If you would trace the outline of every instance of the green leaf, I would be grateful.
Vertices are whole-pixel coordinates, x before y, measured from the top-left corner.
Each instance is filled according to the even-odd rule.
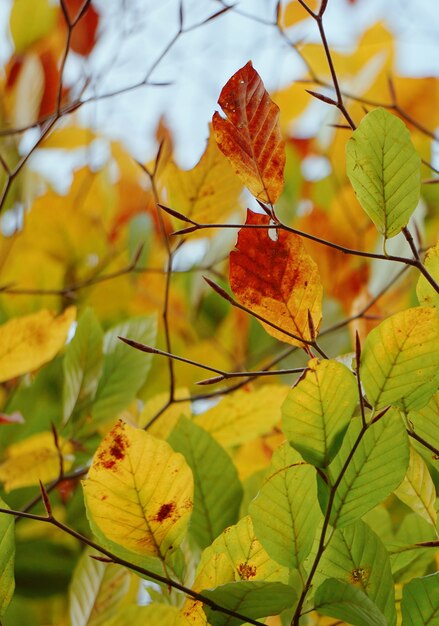
[[[389,626],[393,626],[396,622],[394,590],[394,582],[392,576],[389,557],[384,545],[376,534],[362,520],[358,521],[334,532],[318,566],[314,581],[316,587],[327,578],[332,578],[355,585],[373,602],[386,618]]]
[[[439,392],[437,392],[424,407],[415,411],[410,411],[408,415],[408,420],[415,433],[421,437],[436,448],[439,449]],[[428,451],[431,460],[432,453]]]
[[[439,626],[439,572],[426,577],[414,579],[404,586],[401,605],[402,617],[402,626]]]
[[[314,540],[314,532],[322,517],[317,497],[315,469],[302,461],[298,454],[285,443],[274,454],[268,474],[257,496],[250,505],[249,509],[256,535],[269,555],[280,564],[292,568],[297,568],[304,560],[310,551]]]
[[[73,574],[69,592],[69,610],[71,626],[105,626],[128,591],[130,582],[130,575],[127,569],[111,563],[103,563],[92,558],[94,551],[86,549],[79,560]]]
[[[437,540],[436,530],[421,517],[414,513],[409,513],[404,518],[399,526],[394,542],[387,544],[390,554],[391,565],[394,578],[396,583],[405,583],[409,581],[413,578],[422,576],[434,566],[434,561],[436,550],[430,547],[423,548],[415,545],[417,542],[432,541]]]
[[[369,401],[378,409],[395,403],[405,410],[421,408],[427,403],[438,388],[439,378],[439,319],[436,307],[417,307],[402,311],[391,316],[370,332],[363,347],[361,363],[361,379]]]
[[[15,48],[16,53],[20,53],[27,49],[30,45],[49,34],[55,26],[57,13],[56,8],[49,0],[14,0],[11,11],[10,18],[10,29]]]
[[[387,497],[400,483],[403,479],[407,468],[409,457],[408,437],[403,422],[396,410],[389,410],[381,419],[369,426],[363,436],[359,439],[362,428],[361,420],[353,417],[339,453],[335,458],[329,469],[332,485],[338,477],[348,458],[350,461],[335,493],[330,520],[333,527],[342,527],[355,521]]]
[[[89,406],[96,392],[104,361],[103,352],[103,333],[99,323],[92,309],[87,307],[79,319],[75,335],[66,350],[63,362],[64,379],[63,390],[63,412],[64,424],[68,421],[72,414],[78,415]]]
[[[296,592],[292,587],[278,582],[250,581],[240,581],[226,584],[213,589],[203,590],[202,594],[219,605],[240,613],[250,618],[255,619],[272,615],[276,615],[293,604],[296,599]],[[211,609],[204,605],[206,615],[211,626],[237,626],[246,622],[245,621]]]
[[[417,284],[416,291],[419,302],[422,306],[439,306],[439,295],[436,291],[422,274],[419,277]],[[429,249],[426,254],[424,260],[424,266],[437,283],[439,280],[439,241],[435,246]]]
[[[387,622],[383,614],[361,589],[347,583],[334,579],[328,579],[316,590],[314,605],[316,610],[321,614],[345,621],[354,626],[387,626]]]
[[[237,522],[243,493],[236,469],[230,457],[215,439],[203,429],[187,418],[182,417],[168,439],[174,451],[182,453],[194,475],[194,505],[190,525],[190,532],[201,548],[205,548],[228,526]]]
[[[374,223],[381,234],[386,238],[390,238],[399,233],[408,222],[419,201],[420,195],[420,158],[411,142],[409,131],[401,120],[381,107],[366,115],[349,140],[346,147],[347,173],[361,206]]]
[[[120,341],[118,337],[126,337],[151,346],[155,344],[156,336],[156,315],[133,318],[110,329],[104,336],[104,351],[105,357],[103,373],[100,379],[92,412],[94,424],[113,418],[133,400],[146,379],[151,365],[152,355],[137,350]]]
[[[343,437],[358,401],[358,394],[355,378],[346,366],[334,360],[326,360],[319,362],[314,358],[308,365],[308,369],[304,378],[291,390],[282,406],[283,419],[282,424],[283,431],[293,447],[299,451],[305,460],[319,467],[327,466],[339,449]]]
[[[15,527],[14,516],[0,512],[0,618],[4,616],[6,610],[13,596],[15,586],[14,577],[15,536]],[[5,502],[0,497],[0,508],[9,508]]]
[[[435,506],[436,500],[436,489],[426,464],[418,453],[410,445],[410,460],[406,475],[403,481],[395,491],[395,495],[415,512],[422,516],[429,523],[436,527],[437,517]]]

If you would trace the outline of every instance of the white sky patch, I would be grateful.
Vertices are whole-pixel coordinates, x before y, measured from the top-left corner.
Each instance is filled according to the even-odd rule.
[[[172,269],[174,271],[186,271],[192,268],[193,266],[202,261],[208,249],[210,239],[204,238],[185,242],[183,246],[177,250],[173,256]]]
[[[301,171],[304,178],[309,181],[314,182],[321,180],[329,175],[331,171],[331,166],[329,161],[326,157],[319,155],[310,155],[305,157],[301,163]]]

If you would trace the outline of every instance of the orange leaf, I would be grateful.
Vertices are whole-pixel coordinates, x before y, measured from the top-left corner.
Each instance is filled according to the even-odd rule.
[[[262,324],[268,333],[279,340],[295,345],[303,346],[300,339],[311,340],[308,318],[309,310],[316,332],[321,322],[321,311],[322,289],[317,265],[306,252],[299,236],[285,231],[267,230],[263,228],[242,228],[238,234],[237,250],[230,253],[230,286],[240,302],[252,311],[296,337],[289,336],[267,324]],[[270,220],[268,216],[248,211],[246,224],[269,225]]]
[[[282,192],[284,184],[285,149],[279,126],[279,109],[269,96],[259,75],[249,61],[246,65],[235,73],[222,90],[218,101],[226,116],[225,120],[216,111],[212,120],[215,137],[219,147],[231,163],[238,175],[254,196],[264,202],[272,204],[276,202]]]
[[[96,34],[99,22],[99,15],[91,2],[83,15],[75,25],[73,29],[70,44],[73,51],[82,56],[88,56],[94,47],[96,40]],[[65,0],[66,7],[68,16],[71,21],[75,20],[84,3],[84,0]]]

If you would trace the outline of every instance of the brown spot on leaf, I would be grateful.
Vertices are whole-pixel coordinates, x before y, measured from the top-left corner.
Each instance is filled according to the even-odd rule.
[[[175,510],[176,506],[175,502],[169,502],[171,503],[166,503],[161,506],[157,514],[154,519],[159,522],[161,522],[168,518],[172,516],[172,515]]]
[[[256,576],[257,570],[255,566],[247,563],[240,563],[237,567],[238,572],[242,580],[247,580]]]
[[[102,467],[108,470],[114,470],[119,462],[120,462],[126,457],[126,451],[129,446],[129,441],[124,432],[125,427],[124,422],[119,421],[105,439],[103,448],[97,455],[97,459],[95,463],[97,467]]]

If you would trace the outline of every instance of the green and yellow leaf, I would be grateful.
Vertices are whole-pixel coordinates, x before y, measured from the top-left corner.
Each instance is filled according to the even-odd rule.
[[[167,442],[151,437],[144,431],[130,426],[119,420],[102,442],[95,455],[88,476],[83,482],[86,509],[91,524],[96,526],[107,539],[137,554],[153,556],[164,559],[178,547],[186,533],[193,506],[193,482],[192,473],[182,455],[174,452]]]

